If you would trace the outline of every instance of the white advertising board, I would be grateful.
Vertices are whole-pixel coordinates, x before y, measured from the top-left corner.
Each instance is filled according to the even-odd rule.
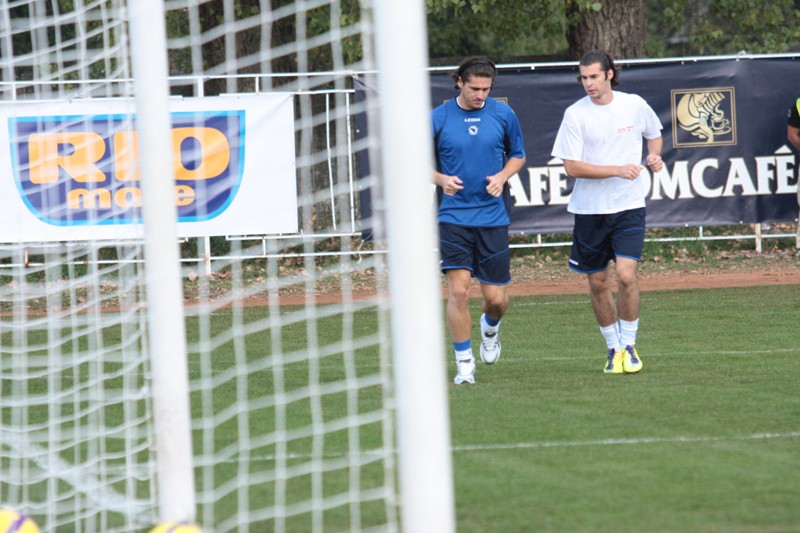
[[[132,100],[112,99],[41,102],[9,102],[0,106],[0,242],[11,243],[130,239],[142,237],[141,197],[135,117]],[[172,99],[170,106],[174,169],[166,169],[162,178],[175,180],[175,205],[179,237],[200,237],[220,235],[262,235],[298,232],[293,100],[290,93]]]

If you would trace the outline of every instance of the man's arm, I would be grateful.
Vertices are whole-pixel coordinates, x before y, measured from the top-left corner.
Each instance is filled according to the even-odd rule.
[[[647,165],[655,172],[659,172],[663,167],[663,161],[661,156],[663,148],[663,138],[660,136],[653,139],[647,140],[648,154],[646,161]]]
[[[790,125],[787,125],[787,138],[792,145],[797,149],[800,150],[800,128],[794,127]]]
[[[637,164],[629,164],[620,166],[612,165],[597,165],[575,160],[564,160],[565,171],[569,176],[578,178],[601,179],[616,177],[632,180],[638,177],[643,167]],[[660,171],[663,166],[663,162],[661,158],[661,154],[663,147],[663,138],[660,136],[653,139],[647,140],[648,155],[646,159],[647,165],[655,172]]]
[[[564,165],[567,175],[577,178],[602,179],[614,177],[618,177],[632,180],[638,177],[643,167],[637,164],[629,164],[621,166],[609,165],[597,165],[575,160],[564,160]]]

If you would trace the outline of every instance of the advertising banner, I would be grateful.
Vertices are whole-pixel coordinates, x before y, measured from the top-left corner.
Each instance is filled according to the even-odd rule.
[[[648,227],[667,227],[793,221],[798,216],[796,153],[786,139],[787,111],[800,95],[800,63],[793,56],[621,64],[620,83],[614,90],[642,95],[663,122],[665,168],[653,176],[648,171],[642,186],[646,189]],[[491,96],[512,105],[521,123],[527,152],[527,167],[509,182],[512,196],[511,232],[539,234],[572,230],[572,215],[565,210],[575,180],[565,175],[563,162],[550,156],[565,109],[586,94],[577,80],[577,64],[573,67],[539,66],[499,71]],[[457,95],[453,81],[445,71],[431,74],[433,106]]]
[[[42,242],[138,238],[143,235],[136,121],[132,100],[112,99],[41,102],[17,102],[0,104],[0,168],[5,179],[0,180],[0,242]],[[166,169],[160,178],[174,180],[174,200],[180,237],[290,233],[298,231],[293,102],[291,93],[176,99],[170,101],[173,169]]]

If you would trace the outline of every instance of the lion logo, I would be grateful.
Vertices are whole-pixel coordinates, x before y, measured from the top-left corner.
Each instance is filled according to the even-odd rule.
[[[677,128],[672,128],[675,135],[675,146],[702,146],[726,144],[735,144],[735,132],[733,88],[722,88],[681,91],[673,91],[673,120],[681,130],[688,133],[680,136]]]

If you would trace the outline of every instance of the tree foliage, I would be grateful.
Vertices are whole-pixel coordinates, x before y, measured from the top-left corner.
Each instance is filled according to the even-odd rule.
[[[294,5],[296,0],[235,0],[229,3],[222,0],[209,0],[198,4],[195,15],[201,32],[208,34],[222,29],[218,36],[202,43],[200,67],[190,63],[197,60],[189,56],[190,49],[172,50],[170,57],[170,66],[172,74],[197,73],[227,74],[312,72],[346,68],[335,63],[341,56],[348,65],[357,61],[363,52],[359,37],[346,37],[339,43],[325,41],[311,48],[305,48],[306,43],[336,27],[345,27],[359,20],[361,13],[360,2],[356,0],[341,0],[336,3],[319,5],[300,11],[285,8]],[[189,34],[191,13],[187,8],[168,13],[167,27],[171,37],[183,37]],[[206,94],[214,94],[227,90],[251,90],[252,81],[244,78],[237,82],[238,88],[230,87],[231,81],[213,80],[206,83]],[[234,21],[250,20],[234,33],[229,29]],[[270,17],[261,17],[265,5],[269,5]],[[290,78],[275,78],[268,81],[278,84]],[[268,47],[270,54],[263,53],[262,47]],[[263,23],[264,18],[270,18],[270,23]],[[333,50],[333,46],[341,46],[341,50]],[[232,55],[237,61],[229,61]],[[304,42],[298,41],[303,36]]]
[[[575,58],[589,48],[606,48],[619,57],[666,57],[670,56],[735,54],[743,50],[752,53],[779,53],[796,49],[800,43],[800,12],[797,1],[791,0],[610,0],[427,0],[430,57],[456,57],[480,53],[488,54],[503,62],[526,57]]]
[[[475,54],[487,54],[500,61],[569,59],[578,57],[589,48],[602,48],[621,58],[735,54],[741,51],[752,53],[779,53],[800,49],[800,0],[426,0],[430,58],[437,63]],[[337,69],[334,58],[343,57],[348,65],[356,64],[363,52],[359,35],[343,39],[341,53],[324,44],[298,55],[297,35],[309,38],[329,31],[334,25],[344,27],[357,21],[362,16],[360,0],[343,0],[329,4],[321,3],[299,12],[287,9],[298,0],[235,0],[228,4],[222,0],[209,0],[193,5],[202,31],[216,30],[226,21],[254,21],[231,36],[228,31],[203,44],[201,62],[186,49],[170,51],[171,74],[206,72],[222,74],[315,71]],[[78,31],[75,21],[64,15],[75,11],[75,0],[46,0],[12,3],[8,9],[10,18],[28,18],[33,9],[43,9],[55,23],[44,29],[49,44],[74,42]],[[0,47],[2,53],[19,57],[31,55],[33,33],[21,31]],[[190,27],[189,8],[169,10],[166,26],[171,37],[187,36]],[[16,62],[14,71],[0,68],[0,76],[19,79],[32,76],[33,62]],[[261,10],[267,6],[272,14],[285,13],[268,24],[260,24]],[[90,67],[92,77],[107,77],[105,62]],[[107,32],[96,32],[97,37],[90,37],[89,46],[104,46]],[[266,61],[245,58],[263,58],[261,47],[267,45],[276,53]],[[233,55],[237,60],[236,72],[228,72],[231,62],[225,60]],[[101,22],[89,20],[88,30]]]
[[[647,38],[647,0],[564,0],[560,1],[534,0],[427,0],[430,50],[433,57],[470,55],[477,53],[485,53],[498,59],[508,61],[520,56],[549,56],[578,58],[589,48],[603,48],[617,56],[632,57],[644,57]]]
[[[547,0],[427,0],[429,50],[432,58],[443,58],[482,54],[488,54],[500,60],[508,60],[518,56],[537,54],[550,55],[566,52],[565,32],[566,28],[566,13],[562,2]]]
[[[795,0],[776,0],[768,2],[760,0],[662,0],[651,3],[651,26],[662,43],[666,43],[665,49],[683,55],[708,55],[733,54],[743,51],[750,53],[779,53],[788,51],[800,42],[800,11]]]

